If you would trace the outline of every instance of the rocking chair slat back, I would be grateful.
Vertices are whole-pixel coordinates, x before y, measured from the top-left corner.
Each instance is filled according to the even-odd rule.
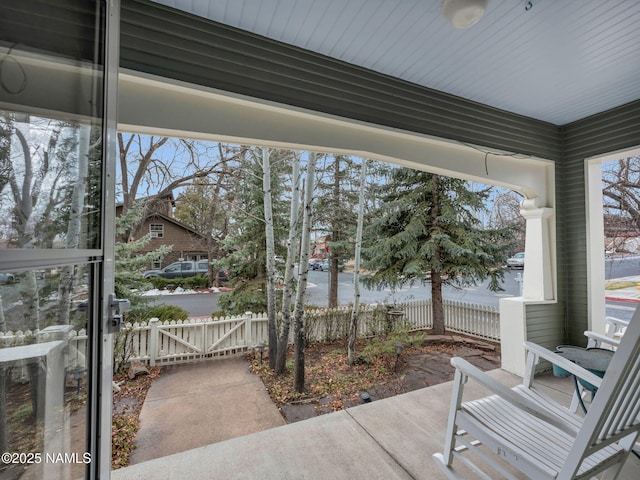
[[[595,417],[594,440],[603,442],[629,428],[638,421],[638,412],[640,396],[640,318],[635,318],[640,311],[636,311],[635,315],[623,337],[620,346],[613,357],[607,370],[601,386],[585,419],[585,428],[588,429],[591,423],[590,419]]]

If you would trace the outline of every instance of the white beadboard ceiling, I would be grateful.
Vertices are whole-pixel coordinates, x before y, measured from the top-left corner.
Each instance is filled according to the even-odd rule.
[[[382,73],[498,108],[560,125],[572,122],[640,98],[640,0],[490,0],[487,11],[478,24],[466,30],[456,30],[440,16],[441,0],[153,0],[159,3]]]

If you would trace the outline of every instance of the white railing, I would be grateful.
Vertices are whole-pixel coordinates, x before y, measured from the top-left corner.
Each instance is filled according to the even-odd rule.
[[[86,357],[88,337],[85,329],[71,330],[66,334],[66,340],[68,343],[68,347],[66,351],[66,357],[65,366],[67,370],[86,368]],[[45,342],[51,340],[50,335],[44,330],[33,330],[0,332],[0,349]],[[29,378],[26,361],[19,361],[12,364],[10,373],[12,381],[27,382]]]
[[[247,314],[240,316],[223,317],[212,319],[207,317],[163,322],[152,318],[148,324],[128,324],[120,335],[127,335],[127,345],[131,354],[129,358],[151,365],[181,363],[200,359],[245,352],[268,340],[267,314]],[[387,305],[362,305],[359,317],[359,336],[366,337],[386,332],[396,323],[401,322],[402,326],[411,330],[428,329],[433,327],[431,300]],[[447,330],[496,341],[500,341],[499,314],[498,308],[444,300],[445,326]],[[309,309],[305,314],[305,330],[307,341],[328,341],[347,337],[351,315],[351,306],[345,306],[332,309]],[[68,342],[67,365],[69,369],[86,367],[85,355],[88,338],[84,330],[69,332]],[[40,332],[0,332],[0,348],[4,348],[42,341]],[[13,378],[25,376],[26,372],[13,372]]]

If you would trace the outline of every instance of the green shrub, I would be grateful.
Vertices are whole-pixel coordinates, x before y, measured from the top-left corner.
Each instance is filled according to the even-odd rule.
[[[167,286],[171,281],[167,279],[160,277],[152,277],[147,280],[153,285],[153,287],[160,290],[165,289]]]
[[[209,286],[208,278],[200,275],[195,276],[186,278],[182,284],[183,288],[189,289],[206,288]]]
[[[209,286],[208,282],[208,278],[200,275],[195,275],[197,276],[182,278],[168,279],[160,277],[153,277],[148,279],[156,289],[161,289],[174,290],[179,287],[186,289],[206,288]]]
[[[358,357],[358,362],[366,364],[377,363],[381,363],[390,369],[394,366],[398,356],[397,351],[397,344],[403,345],[401,351],[410,347],[422,344],[427,334],[422,332],[410,334],[407,328],[394,328],[391,333],[385,336],[377,336],[372,338],[369,343]]]
[[[184,320],[188,318],[189,313],[181,307],[173,305],[166,305],[165,304],[161,305],[155,306],[148,310],[148,314],[147,315],[148,319],[153,318],[157,318],[162,321],[173,320]]]

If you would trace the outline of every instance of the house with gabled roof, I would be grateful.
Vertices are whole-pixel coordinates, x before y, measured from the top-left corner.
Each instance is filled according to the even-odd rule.
[[[145,253],[153,251],[164,245],[171,246],[172,250],[161,260],[150,264],[149,269],[159,269],[176,261],[209,259],[206,237],[174,218],[172,213],[175,202],[173,195],[169,194],[161,198],[151,197],[137,200],[144,203],[143,218],[139,225],[131,234],[130,240],[136,240],[149,233],[151,239],[139,253]],[[116,208],[116,216],[121,216],[123,207],[120,203]]]

